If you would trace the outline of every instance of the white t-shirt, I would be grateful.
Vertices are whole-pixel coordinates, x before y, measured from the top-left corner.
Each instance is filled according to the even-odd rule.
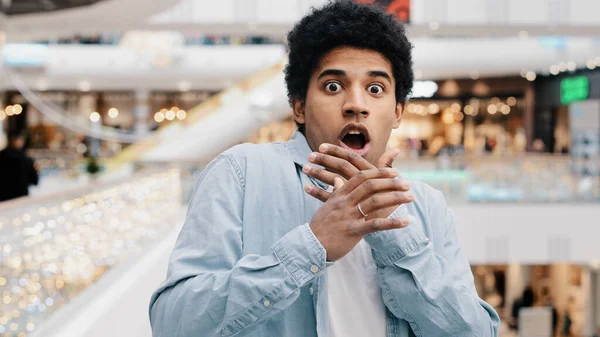
[[[328,275],[329,328],[329,337],[387,337],[385,307],[381,295],[381,291],[376,278],[376,266],[373,259],[370,246],[362,239],[353,250],[341,259],[337,261],[327,269]]]

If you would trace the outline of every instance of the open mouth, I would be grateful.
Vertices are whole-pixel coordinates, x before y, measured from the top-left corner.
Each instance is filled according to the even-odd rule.
[[[360,133],[355,131],[352,131],[348,133],[343,137],[342,142],[348,146],[349,148],[359,150],[363,148],[366,144],[366,139],[364,135]]]
[[[340,142],[343,147],[351,150],[361,155],[366,154],[370,140],[368,129],[364,125],[360,124],[353,123],[346,125],[340,134]]]

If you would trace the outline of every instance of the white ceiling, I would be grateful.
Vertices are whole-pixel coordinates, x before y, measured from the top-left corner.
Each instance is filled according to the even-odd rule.
[[[419,79],[434,79],[518,75],[524,70],[547,74],[551,65],[573,61],[581,69],[591,60],[600,57],[600,21],[596,18],[600,9],[600,0],[412,0],[411,24],[408,28],[409,36],[414,45],[414,65]],[[296,20],[303,15],[311,5],[319,4],[324,0],[179,0],[150,1],[134,0],[108,0],[94,6],[49,14],[0,18],[0,25],[4,25],[8,41],[16,41],[33,37],[45,38],[67,34],[142,29],[148,29],[146,35],[219,34],[267,34],[281,40]],[[184,85],[193,89],[219,90],[263,67],[276,61],[286,53],[282,46],[226,47],[217,46],[189,47],[175,44],[167,52],[167,57],[176,62],[162,69],[142,68],[145,51],[134,51],[116,46],[51,46],[45,67],[24,72],[23,77],[34,89],[39,82],[49,89],[77,89],[82,81],[90,83],[92,87],[103,90],[141,88],[172,90]],[[5,82],[0,84],[0,88],[11,86]]]
[[[156,90],[177,90],[182,87],[193,90],[219,90],[285,58],[285,48],[281,45],[213,46],[177,47],[158,49],[138,49],[120,46],[68,45],[50,45],[39,57],[33,54],[34,64],[24,68],[20,72],[28,85],[33,88],[43,87],[47,90],[78,90],[82,82],[88,82],[92,90],[130,90],[134,88]],[[412,38],[414,65],[417,79],[436,79],[506,76],[518,75],[524,70],[542,74],[548,74],[551,65],[572,62],[579,68],[585,68],[587,62],[596,58],[600,63],[600,45],[596,40],[588,38],[524,38]],[[4,58],[32,54],[25,51],[8,47]],[[0,88],[13,88],[6,78],[0,81]]]

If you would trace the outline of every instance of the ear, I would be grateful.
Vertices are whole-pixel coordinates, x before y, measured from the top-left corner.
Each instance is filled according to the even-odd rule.
[[[305,108],[304,101],[301,101],[293,97],[292,102],[292,106],[294,118],[295,121],[300,124],[304,124],[305,122]]]
[[[400,124],[402,117],[403,112],[404,104],[400,103],[397,103],[395,113],[395,119],[394,123],[393,128],[396,129],[400,126]]]

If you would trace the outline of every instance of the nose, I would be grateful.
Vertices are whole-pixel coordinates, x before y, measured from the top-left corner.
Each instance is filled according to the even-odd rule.
[[[363,89],[356,87],[351,90],[346,91],[346,95],[345,100],[343,107],[343,112],[345,116],[357,115],[361,115],[365,118],[369,117],[370,112],[367,104],[365,95],[366,93]]]

